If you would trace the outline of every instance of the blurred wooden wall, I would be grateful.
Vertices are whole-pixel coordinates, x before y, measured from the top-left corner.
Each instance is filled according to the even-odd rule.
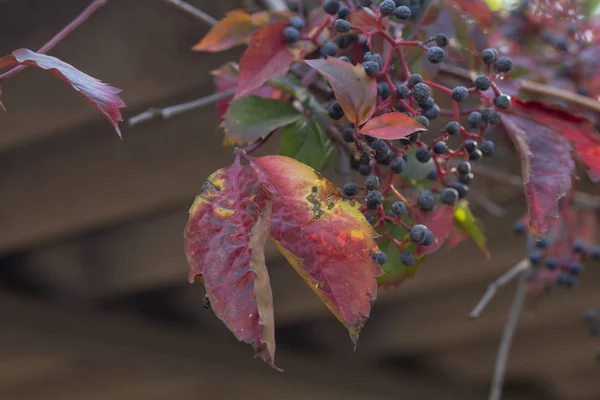
[[[524,256],[523,242],[510,234],[511,222],[523,212],[523,198],[512,188],[494,184],[494,197],[510,214],[501,220],[478,210],[488,228],[492,259],[487,261],[470,242],[431,258],[413,281],[396,290],[382,291],[355,353],[344,330],[279,256],[270,248],[268,264],[274,289],[278,343],[277,362],[286,372],[278,374],[252,356],[251,349],[233,338],[211,312],[202,309],[203,288],[188,284],[182,234],[190,203],[210,172],[231,162],[231,150],[222,148],[214,108],[209,107],[166,121],[155,121],[130,129],[122,123],[124,140],[119,140],[108,123],[69,87],[51,75],[31,68],[2,84],[3,100],[9,112],[0,116],[0,399],[196,399],[200,398],[323,399],[485,399],[497,348],[514,287],[502,291],[478,321],[469,321],[468,313],[493,279]],[[188,51],[206,31],[206,27],[158,0],[112,0],[52,51],[54,55],[123,90],[125,119],[151,106],[163,106],[193,99],[213,91],[209,71],[240,53],[236,50],[216,55]],[[600,341],[590,338],[580,318],[584,310],[598,304],[598,268],[589,267],[576,291],[556,291],[528,301],[508,367],[506,399],[600,399],[600,371],[593,354]],[[89,0],[12,0],[0,2],[0,54],[22,47],[37,48],[87,6]],[[217,17],[242,4],[237,1],[213,2],[189,1]]]

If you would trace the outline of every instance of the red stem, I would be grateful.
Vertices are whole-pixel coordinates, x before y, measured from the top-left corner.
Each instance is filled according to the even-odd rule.
[[[108,0],[94,0],[87,8],[65,27],[41,47],[37,51],[37,53],[43,54],[49,51],[64,39],[71,32],[90,17],[98,8],[106,4]],[[0,82],[15,75],[27,67],[24,65],[20,65],[0,75]]]

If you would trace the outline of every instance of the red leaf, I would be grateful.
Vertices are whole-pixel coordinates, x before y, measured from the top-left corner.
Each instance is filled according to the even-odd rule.
[[[240,63],[240,75],[238,87],[235,97],[237,99],[248,95],[271,79],[285,76],[289,70],[293,60],[294,56],[283,41],[282,36],[282,32],[290,24],[286,21],[277,21],[266,26],[255,32],[252,36],[250,44],[242,56]]]
[[[251,163],[269,190],[274,195],[271,228],[271,235],[280,251],[336,317],[345,325],[355,344],[362,327],[368,318],[372,304],[376,297],[377,287],[376,277],[381,274],[381,270],[371,256],[379,250],[373,239],[375,233],[362,214],[358,203],[345,198],[336,187],[311,168],[291,158],[280,156],[266,156],[253,159]]]
[[[264,245],[269,232],[272,195],[259,183],[257,174],[248,166],[237,163],[219,170],[208,178],[190,210],[190,216],[185,232],[187,260],[190,265],[190,283],[200,274],[203,281],[214,312],[222,320],[238,339],[252,345],[257,355],[274,366],[275,345],[272,294],[264,258]]]
[[[419,123],[413,118],[401,112],[393,112],[378,116],[369,120],[361,129],[361,133],[366,134],[381,139],[390,140],[403,138],[413,133],[426,130],[424,126]]]
[[[215,52],[222,51],[236,46],[248,40],[253,33],[262,26],[269,22],[269,14],[266,12],[260,12],[251,14],[245,10],[234,10],[227,13],[225,17],[214,26],[211,29],[203,39],[192,48],[192,50]]]
[[[502,113],[501,118],[508,133],[519,152],[521,157],[523,182],[528,205],[530,231],[535,235],[542,235],[548,230],[550,219],[558,217],[558,202],[571,188],[571,181],[574,168],[574,163],[570,155],[570,145],[566,139],[554,131],[557,127],[551,128],[529,118],[536,116],[529,112],[526,116]],[[518,109],[518,104],[511,107],[511,111]]]
[[[374,14],[371,9],[360,8],[353,12],[349,15],[348,19],[352,26],[358,27],[365,30],[373,29],[377,27],[377,20]]]
[[[216,89],[216,93],[220,93],[234,89],[237,87],[239,79],[239,71],[238,66],[234,63],[230,62],[211,72],[214,78]],[[271,98],[275,99],[280,97],[282,91],[279,89],[269,85],[265,85],[249,94],[265,98]],[[216,104],[219,115],[222,121],[232,99],[231,98],[227,98],[217,102]]]
[[[371,78],[367,76],[362,65],[353,65],[333,57],[327,57],[327,59],[304,60],[305,62],[322,74],[329,82],[333,89],[336,98],[343,110],[348,120],[357,125],[361,125],[369,119],[375,110],[377,92],[375,79]]]
[[[74,67],[54,57],[43,54],[39,54],[27,49],[18,49],[11,54],[0,59],[0,69],[7,67],[18,65],[24,65],[33,66],[50,71],[65,81],[71,84],[73,88],[94,105],[112,124],[120,137],[121,134],[119,128],[118,123],[122,118],[119,108],[125,107],[125,104],[118,95],[121,90],[106,84],[78,70]]]
[[[428,246],[417,246],[416,251],[416,256],[419,258],[432,253],[438,250],[442,247],[453,231],[454,207],[448,205],[440,204],[431,211],[426,212],[416,209],[414,211],[414,220],[415,224],[423,224],[431,231],[434,237],[434,243]]]

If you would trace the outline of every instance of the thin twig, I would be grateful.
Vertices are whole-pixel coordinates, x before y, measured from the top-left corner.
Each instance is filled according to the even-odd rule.
[[[184,12],[202,21],[211,26],[217,25],[218,20],[201,10],[197,8],[182,0],[163,0],[167,3],[170,4]]]
[[[600,102],[592,98],[583,96],[576,93],[551,86],[527,80],[520,80],[521,84],[520,89],[538,96],[548,96],[565,101],[595,112],[600,113]],[[440,72],[455,76],[472,82],[476,76],[476,72],[459,67],[447,64],[440,64]]]
[[[336,171],[342,178],[344,183],[349,183],[352,181],[351,158],[351,153],[348,152],[345,147],[338,144],[338,161]]]
[[[495,295],[498,289],[506,285],[530,267],[530,263],[528,259],[523,259],[509,270],[494,281],[495,282],[490,283],[487,290],[481,299],[471,312],[469,317],[472,319],[479,317],[481,313]]]
[[[526,271],[522,271],[520,277],[516,291],[498,350],[492,382],[490,391],[489,400],[501,400],[503,385],[507,362],[515,332],[517,327],[521,311],[526,298],[527,287],[527,283],[529,275]]]
[[[523,183],[522,178],[516,175],[508,174],[499,170],[490,168],[482,165],[473,166],[473,172],[478,175],[483,176],[517,187],[523,187]],[[589,208],[600,208],[600,197],[583,192],[576,191],[572,193],[573,204],[577,206]]]
[[[223,99],[225,99],[234,95],[237,89],[232,89],[227,91],[217,93],[191,101],[163,108],[151,108],[133,117],[129,118],[128,122],[129,126],[134,126],[140,123],[156,118],[168,119],[179,114],[211,104]]]
[[[100,7],[105,5],[108,0],[94,0],[90,5],[72,21],[52,38],[36,51],[38,53],[43,54],[49,51],[64,39],[70,33],[85,21]],[[0,75],[0,81],[4,80],[15,75],[27,67],[24,65],[20,65]]]
[[[494,216],[499,218],[505,216],[507,213],[506,209],[497,204],[490,199],[484,194],[474,190],[470,188],[469,193],[469,198],[481,206],[490,214]]]

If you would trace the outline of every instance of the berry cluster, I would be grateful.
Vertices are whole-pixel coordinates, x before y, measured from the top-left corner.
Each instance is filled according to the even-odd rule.
[[[391,112],[402,112],[418,121],[424,128],[429,129],[430,121],[445,115],[453,116],[442,132],[425,140],[429,134],[418,132],[400,140],[382,140],[360,133],[360,127],[346,122],[343,108],[335,101],[329,104],[328,114],[340,131],[344,141],[355,147],[357,156],[352,165],[366,177],[364,187],[353,183],[345,185],[343,192],[348,197],[364,201],[365,216],[382,234],[381,238],[387,238],[400,248],[404,265],[414,265],[415,255],[405,250],[409,244],[428,246],[434,242],[434,236],[425,225],[414,224],[414,211],[426,213],[434,211],[437,204],[453,206],[468,194],[468,187],[472,180],[471,163],[493,155],[494,143],[483,138],[485,130],[499,120],[497,109],[507,109],[510,105],[510,97],[500,92],[493,80],[510,71],[513,63],[510,58],[502,56],[494,49],[487,49],[480,53],[486,70],[469,85],[452,88],[426,80],[419,74],[411,73],[404,56],[404,48],[409,47],[419,49],[430,63],[437,64],[444,60],[448,38],[441,33],[425,41],[407,40],[401,36],[402,31],[394,28],[418,12],[418,5],[408,0],[384,0],[376,6],[369,0],[358,0],[360,7],[369,7],[376,17],[376,29],[354,26],[347,19],[352,11],[335,0],[325,0],[322,5],[323,11],[329,15],[306,39],[318,45],[321,57],[339,57],[342,61],[362,65],[366,74],[377,80],[377,104],[375,116]],[[450,98],[454,104],[452,110],[444,110],[436,103],[433,91]],[[289,43],[299,35],[302,24],[290,21],[285,40]],[[415,169],[426,170],[425,183],[414,184],[415,179],[407,170],[409,165],[416,165]],[[397,224],[406,228],[406,234],[399,240],[388,233],[386,224]],[[389,43],[390,50],[382,54],[377,51],[373,39],[377,35]],[[461,109],[461,104],[470,98],[479,98],[482,106],[476,109]],[[318,36],[327,28],[334,39],[319,41]],[[380,252],[373,256],[380,263],[385,263],[387,256]],[[459,122],[461,115],[467,116],[466,127]],[[395,18],[396,25],[387,24],[387,18]],[[451,143],[458,142],[458,146],[450,146],[450,138],[455,137]],[[493,91],[493,96],[482,95],[489,90]]]
[[[590,247],[580,240],[569,241],[559,240],[552,240],[547,237],[541,237],[535,240],[534,249],[529,252],[528,258],[532,266],[537,268],[541,267],[543,268],[534,275],[532,283],[547,286],[553,282],[560,287],[570,288],[576,285],[580,276],[584,269],[584,264],[589,260],[600,261],[600,246],[594,246]],[[513,230],[516,234],[523,235],[527,230],[526,224],[521,221],[518,221],[514,225]]]

